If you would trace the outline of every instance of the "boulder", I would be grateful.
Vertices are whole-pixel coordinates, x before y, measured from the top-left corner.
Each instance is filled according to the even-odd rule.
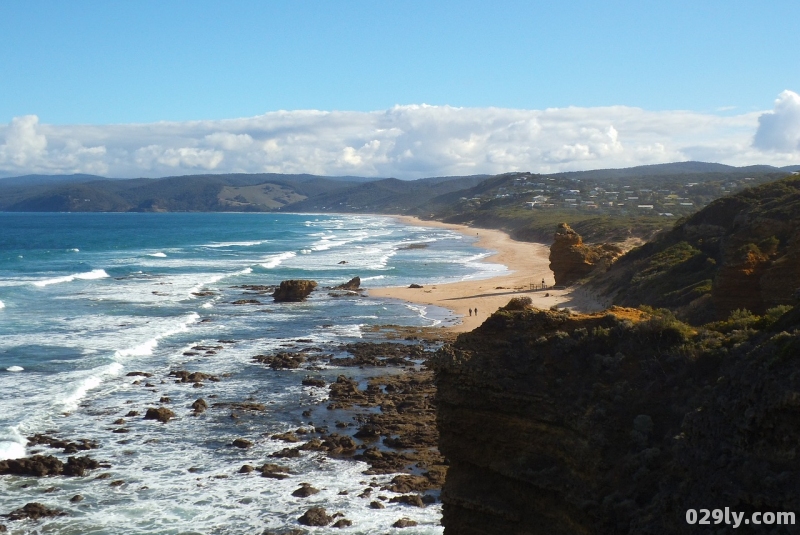
[[[297,302],[302,301],[315,289],[317,285],[316,281],[298,279],[300,280],[286,280],[281,282],[279,288],[276,289],[272,296],[276,302]]]
[[[193,410],[195,415],[201,414],[207,410],[208,406],[207,402],[203,398],[199,398],[193,402],[191,406]]]
[[[308,483],[301,483],[301,486],[299,488],[292,492],[292,496],[305,498],[315,494],[319,493],[319,489],[315,488]]]
[[[238,448],[245,449],[249,448],[253,446],[253,442],[249,440],[241,438],[236,438],[232,443],[232,445]]]
[[[396,528],[400,528],[413,527],[418,525],[416,521],[406,518],[401,518],[392,525],[392,526]]]
[[[145,420],[157,420],[163,423],[167,423],[171,418],[175,417],[175,413],[169,409],[163,407],[158,408],[148,408],[144,417]]]
[[[330,516],[328,516],[325,509],[321,507],[312,507],[305,512],[298,520],[300,524],[308,526],[327,526],[334,519]]]
[[[54,509],[51,509],[40,503],[34,502],[32,503],[28,503],[21,508],[17,509],[6,515],[8,519],[13,521],[26,519],[37,520],[45,517],[66,516],[65,512]]]
[[[350,291],[359,290],[361,281],[360,277],[356,276],[349,281],[345,283],[338,286],[334,287],[335,290],[352,290]]]

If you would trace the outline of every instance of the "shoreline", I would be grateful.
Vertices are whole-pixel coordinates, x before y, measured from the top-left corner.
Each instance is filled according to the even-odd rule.
[[[461,324],[444,327],[444,330],[456,333],[467,332],[474,329],[499,308],[506,305],[511,298],[527,296],[531,298],[533,306],[544,310],[554,306],[572,309],[581,312],[596,312],[607,308],[579,287],[552,289],[555,283],[553,274],[549,268],[549,246],[541,243],[516,241],[503,231],[492,229],[484,229],[465,225],[423,220],[413,216],[393,215],[394,219],[407,225],[450,229],[468,236],[475,236],[479,239],[474,245],[494,253],[481,261],[506,265],[510,273],[488,278],[432,285],[426,285],[422,288],[394,287],[380,287],[367,289],[371,297],[393,298],[418,304],[438,306],[452,311],[461,317]],[[543,279],[547,289],[538,289],[541,285]],[[478,311],[470,316],[470,309]]]

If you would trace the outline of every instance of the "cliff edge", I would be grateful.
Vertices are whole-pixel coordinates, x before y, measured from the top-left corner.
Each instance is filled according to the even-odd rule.
[[[667,313],[615,307],[603,313],[583,315],[533,309],[516,303],[493,314],[481,327],[439,350],[433,361],[436,377],[440,450],[451,463],[443,490],[445,535],[510,534],[666,534],[697,533],[697,526],[686,525],[686,509],[730,508],[735,511],[800,511],[800,309],[784,307],[768,316],[743,315],[695,330]],[[752,533],[752,526],[741,526],[736,533]]]

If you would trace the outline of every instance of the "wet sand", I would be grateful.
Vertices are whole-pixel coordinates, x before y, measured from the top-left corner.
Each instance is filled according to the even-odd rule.
[[[479,239],[474,245],[496,252],[483,261],[504,264],[512,273],[492,278],[434,285],[425,285],[420,289],[401,287],[389,287],[369,289],[369,296],[394,298],[416,303],[438,306],[452,310],[462,318],[461,323],[446,329],[456,332],[467,332],[477,327],[492,313],[509,302],[510,298],[526,296],[531,298],[534,306],[545,309],[555,306],[568,308],[581,312],[593,312],[606,308],[585,291],[577,287],[553,290],[554,278],[549,268],[549,246],[541,243],[522,242],[511,239],[504,231],[474,228],[464,225],[449,224],[436,221],[425,221],[411,216],[394,216],[404,224],[452,229],[469,236],[475,236]],[[541,289],[543,278],[546,288]]]

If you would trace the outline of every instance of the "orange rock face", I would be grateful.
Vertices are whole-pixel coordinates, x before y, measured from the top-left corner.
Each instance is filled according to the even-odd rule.
[[[596,246],[590,246],[583,243],[581,236],[565,223],[561,223],[556,230],[553,243],[550,249],[550,268],[554,274],[556,285],[569,285],[588,275],[597,269],[607,269],[623,252],[621,248],[608,244],[604,244]]]

